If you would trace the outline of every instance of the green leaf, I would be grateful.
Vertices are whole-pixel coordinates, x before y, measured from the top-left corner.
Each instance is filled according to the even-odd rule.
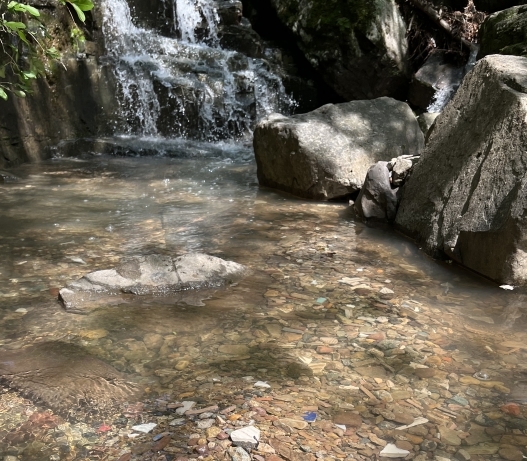
[[[17,22],[8,21],[4,22],[4,25],[14,31],[17,31],[21,29],[25,29],[26,27],[24,23],[18,22]]]
[[[0,89],[0,98],[5,99],[3,100],[7,100],[8,98],[7,94],[1,87]]]
[[[36,78],[36,74],[34,72],[30,71],[24,71],[23,74],[24,75],[26,79],[32,79]]]
[[[0,69],[0,78],[5,78],[5,66],[1,66]]]
[[[14,90],[13,93],[17,96],[21,98],[25,98],[26,97],[26,93],[24,91],[20,90]]]
[[[22,30],[18,30],[17,33],[20,39],[29,46],[29,42],[28,42],[26,37],[23,31]]]
[[[94,6],[93,2],[90,0],[69,0],[73,5],[77,5],[82,11],[90,11]]]
[[[17,3],[18,2],[11,2],[8,6],[8,8],[15,11],[22,12],[26,12],[34,16],[39,17],[40,15],[39,11],[35,8],[29,5]],[[12,5],[11,8],[9,5]]]
[[[83,12],[80,8],[79,6],[74,3],[71,3],[71,4],[76,11],[79,18],[82,22],[85,22],[85,16]]]

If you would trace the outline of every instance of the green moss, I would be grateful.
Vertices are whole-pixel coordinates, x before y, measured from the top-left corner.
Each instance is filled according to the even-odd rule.
[[[504,47],[504,48],[500,49],[500,54],[508,55],[523,56],[527,57],[527,42],[522,42],[524,43],[520,43]]]
[[[279,14],[282,19],[287,25],[292,26],[301,18],[303,27],[307,32],[316,31],[319,33],[327,31],[334,33],[346,34],[357,28],[366,29],[378,11],[378,0],[305,0],[301,1],[295,0],[285,0],[280,2]]]
[[[521,7],[514,7],[495,14],[491,16],[485,21],[480,29],[480,36],[481,46],[479,58],[487,55],[496,53],[503,54],[525,56],[527,44],[527,6]]]
[[[377,10],[375,1],[367,0],[315,0],[313,6],[307,26],[314,29],[336,28],[342,34],[348,33],[357,28],[364,28],[360,26],[369,24],[375,15]]]

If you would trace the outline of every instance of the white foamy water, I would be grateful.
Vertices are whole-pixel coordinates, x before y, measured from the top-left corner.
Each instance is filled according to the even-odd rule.
[[[198,43],[201,39],[197,36],[196,31],[202,24],[205,21],[208,32],[204,38],[208,38],[213,44],[217,45],[218,41],[218,28],[219,18],[217,12],[208,0],[175,0],[174,3],[175,18],[176,18],[175,24],[181,35],[182,41],[190,43]]]
[[[104,24],[103,31],[106,42],[107,54],[117,81],[120,110],[116,134],[130,134],[146,136],[182,137],[213,141],[248,136],[258,119],[272,112],[287,112],[293,103],[287,96],[280,78],[269,70],[269,65],[260,59],[249,58],[234,51],[224,50],[219,46],[218,31],[219,17],[212,0],[174,0],[173,26],[179,38],[162,36],[156,31],[135,26],[126,0],[105,0],[103,7]]]

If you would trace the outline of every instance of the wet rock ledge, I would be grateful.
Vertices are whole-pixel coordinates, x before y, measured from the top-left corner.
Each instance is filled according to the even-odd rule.
[[[171,295],[188,290],[218,287],[235,280],[240,279],[247,271],[246,267],[231,261],[226,261],[220,258],[198,253],[190,253],[174,258],[162,255],[150,255],[136,257],[113,269],[95,271],[88,274],[59,291],[59,298],[68,312],[84,313],[98,306],[101,302],[108,303],[109,298],[119,302],[121,294],[142,295]]]

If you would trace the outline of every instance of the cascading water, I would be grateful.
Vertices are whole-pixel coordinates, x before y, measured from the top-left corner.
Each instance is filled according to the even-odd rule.
[[[458,89],[464,76],[474,68],[479,47],[476,44],[472,49],[466,64],[459,74],[459,79],[453,79],[453,81],[436,90],[431,103],[427,108],[427,112],[432,113],[441,112],[447,104],[454,96]]]
[[[257,119],[272,111],[289,112],[292,101],[286,94],[280,77],[272,73],[267,62],[261,59],[250,58],[240,53],[222,49],[219,45],[218,32],[219,16],[211,0],[174,0],[173,11],[173,27],[179,39],[159,35],[156,31],[134,25],[126,0],[105,0],[103,7],[103,29],[109,61],[113,67],[117,82],[120,107],[119,120],[115,134],[148,136],[181,137],[199,140],[214,141],[231,138],[240,138],[250,132]]]
[[[215,9],[211,7],[209,0],[175,0],[174,9],[174,15],[175,19],[174,24],[179,32],[183,42],[192,43],[199,43],[201,39],[197,36],[196,31],[200,25],[203,17],[208,27],[208,32],[204,38],[203,36],[201,41],[207,41],[217,46],[218,42],[217,26],[219,21],[218,15]]]

